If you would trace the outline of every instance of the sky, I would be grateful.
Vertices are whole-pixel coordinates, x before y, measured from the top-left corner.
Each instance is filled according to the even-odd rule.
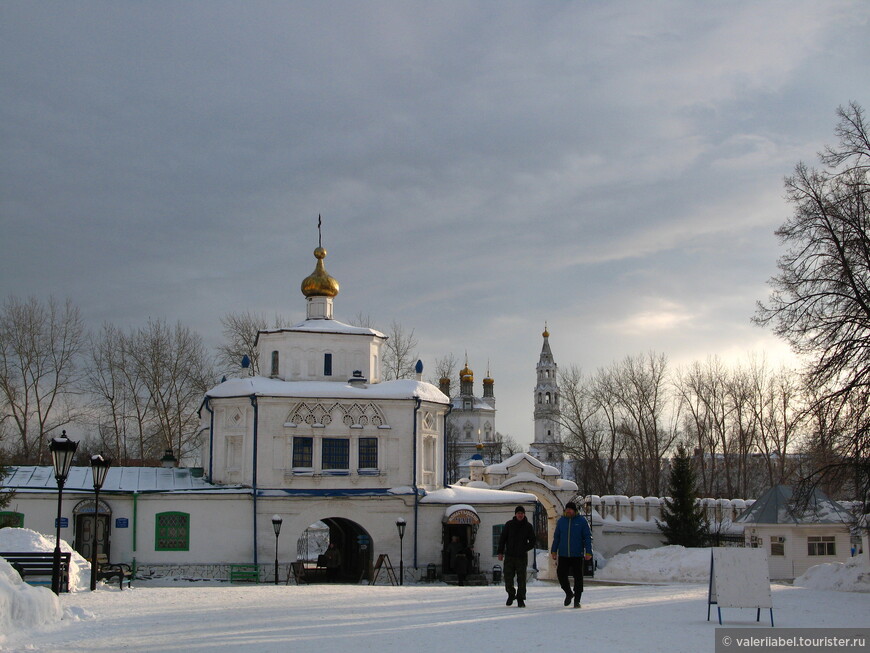
[[[93,328],[106,321],[127,328],[143,326],[149,317],[181,322],[201,334],[210,347],[221,342],[221,316],[248,311],[299,321],[306,315],[299,283],[314,269],[318,214],[322,216],[326,268],[341,284],[334,317],[346,322],[365,314],[383,332],[395,321],[416,336],[427,377],[439,357],[451,353],[474,370],[477,394],[488,367],[495,382],[498,430],[527,445],[533,437],[532,395],[545,322],[556,363],[590,372],[633,354],[664,353],[674,368],[715,355],[732,362],[763,353],[770,361],[791,361],[786,346],[750,320],[783,251],[774,233],[790,213],[781,182],[799,160],[815,164],[817,151],[834,142],[835,109],[853,100],[870,108],[870,5],[866,2],[442,2],[55,2],[10,0],[0,6],[0,297],[70,298]]]

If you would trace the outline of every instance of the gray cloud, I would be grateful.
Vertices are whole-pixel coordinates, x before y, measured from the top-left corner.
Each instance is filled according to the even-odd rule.
[[[312,270],[316,214],[324,214],[327,267],[343,284],[336,306],[339,319],[368,312],[384,328],[394,319],[416,330],[427,364],[447,351],[468,356],[479,375],[489,361],[500,401],[499,429],[527,442],[531,436],[531,392],[544,320],[549,321],[556,361],[590,369],[643,350],[658,349],[677,361],[752,348],[781,351],[771,335],[748,324],[780,252],[772,232],[787,215],[780,180],[799,159],[809,160],[832,136],[835,106],[853,99],[870,106],[866,92],[870,9],[864,2],[604,3],[270,3],[177,2],[64,4],[20,1],[0,6],[4,35],[0,45],[0,222],[0,288],[3,294],[70,296],[91,320],[138,326],[149,316],[182,320],[216,343],[221,314],[240,309],[302,317],[299,281]]]

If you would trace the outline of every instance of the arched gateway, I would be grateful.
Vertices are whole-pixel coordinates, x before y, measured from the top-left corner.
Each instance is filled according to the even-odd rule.
[[[357,583],[361,580],[369,578],[372,562],[373,543],[370,534],[359,524],[349,519],[341,517],[326,517],[312,524],[302,533],[297,542],[297,559],[326,566],[326,553],[331,543],[338,551],[338,569],[324,579],[334,582]]]

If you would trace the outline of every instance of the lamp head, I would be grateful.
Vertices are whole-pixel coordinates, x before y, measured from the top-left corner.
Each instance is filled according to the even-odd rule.
[[[64,429],[61,437],[52,439],[49,445],[56,477],[59,482],[65,481],[68,475],[78,443],[78,442],[69,440]]]
[[[100,489],[103,485],[107,475],[109,468],[111,464],[111,460],[104,458],[102,454],[91,456],[91,466],[93,478],[93,483],[95,490]]]

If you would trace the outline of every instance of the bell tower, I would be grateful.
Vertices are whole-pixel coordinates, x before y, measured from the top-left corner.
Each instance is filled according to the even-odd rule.
[[[542,349],[536,368],[537,381],[534,390],[534,440],[530,447],[530,454],[543,462],[557,467],[562,471],[563,455],[561,449],[560,412],[559,401],[560,397],[557,378],[558,368],[554,360],[549,343],[549,332],[545,324]]]

